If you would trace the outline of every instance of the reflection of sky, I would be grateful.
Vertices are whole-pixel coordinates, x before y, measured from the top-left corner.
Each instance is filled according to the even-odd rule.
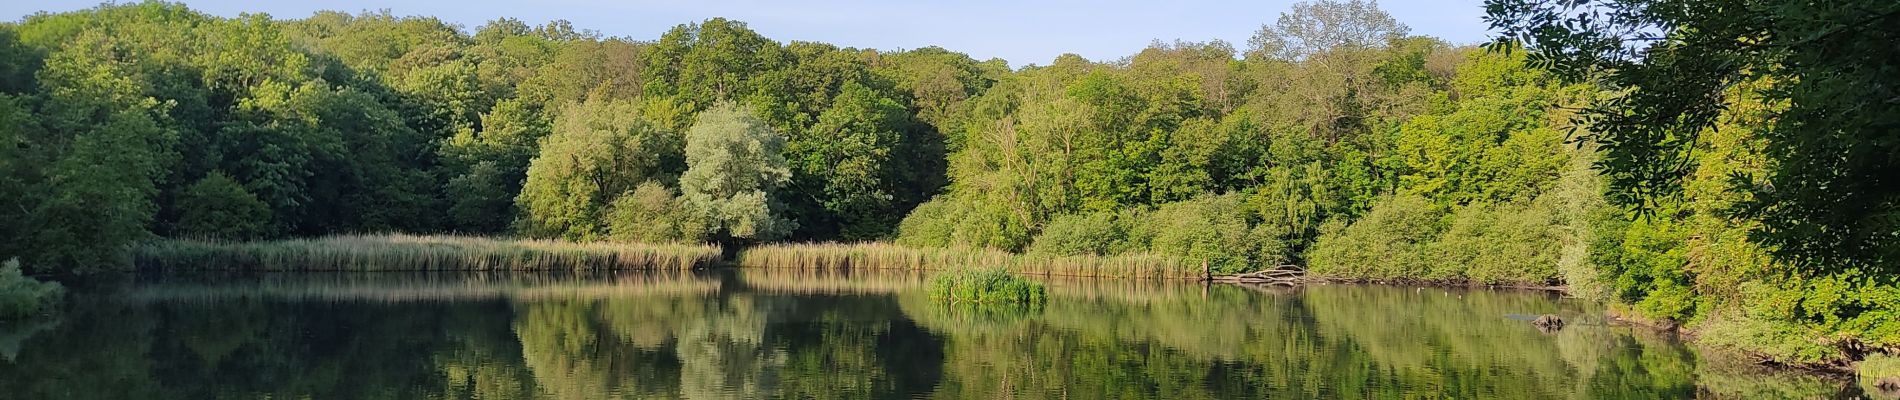
[[[353,11],[387,9],[397,15],[431,15],[471,28],[502,15],[536,24],[555,19],[569,19],[577,28],[597,30],[606,35],[651,40],[673,25],[721,16],[748,22],[752,28],[773,39],[822,41],[843,46],[886,49],[913,48],[935,45],[970,54],[977,59],[1004,58],[1013,66],[1048,63],[1061,53],[1074,52],[1092,60],[1110,60],[1133,54],[1153,40],[1226,40],[1240,49],[1262,24],[1271,23],[1296,0],[1234,1],[1191,0],[1160,2],[1109,0],[1001,1],[997,0],[931,1],[824,0],[791,2],[756,0],[657,1],[545,0],[525,3],[511,0],[467,0],[451,2],[415,0],[336,0],[319,2],[235,0],[183,0],[189,6],[215,15],[233,16],[241,12],[265,12],[280,18],[300,18],[320,9]],[[1486,36],[1481,0],[1387,0],[1379,5],[1419,34],[1441,37],[1455,43],[1480,43]],[[95,6],[100,0],[0,1],[0,19],[16,19],[37,11],[67,11]]]

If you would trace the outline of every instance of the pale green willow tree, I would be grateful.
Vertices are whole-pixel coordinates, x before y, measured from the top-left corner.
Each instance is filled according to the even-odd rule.
[[[643,118],[638,104],[629,101],[611,100],[607,101],[591,100],[568,108],[554,123],[552,134],[542,141],[540,155],[530,163],[522,190],[515,201],[524,214],[519,226],[531,235],[542,237],[561,237],[572,240],[599,240],[608,233],[607,212],[615,198],[635,190],[641,183],[653,180],[664,181],[677,169],[680,145],[678,135],[658,128]]]
[[[771,240],[781,237],[796,227],[794,223],[779,216],[780,207],[773,199],[773,193],[789,181],[791,172],[781,153],[785,139],[745,109],[732,103],[722,103],[701,113],[697,121],[687,132],[685,153],[688,168],[679,181],[688,208],[702,218],[711,237],[722,242],[738,240]]]

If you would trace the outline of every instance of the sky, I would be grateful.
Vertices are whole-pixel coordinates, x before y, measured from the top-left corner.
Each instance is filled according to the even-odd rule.
[[[675,25],[717,17],[746,21],[749,27],[776,41],[820,41],[840,46],[892,50],[937,46],[968,54],[977,59],[1004,58],[1012,66],[1047,64],[1063,53],[1075,53],[1091,60],[1112,60],[1132,55],[1155,40],[1226,41],[1243,50],[1252,34],[1290,8],[1296,0],[1220,1],[1197,0],[1149,1],[1003,0],[820,0],[816,1],[712,0],[641,1],[637,0],[465,0],[455,1],[381,0],[284,1],[280,0],[183,0],[189,7],[212,15],[233,16],[246,12],[265,12],[278,19],[303,18],[318,10],[361,11],[389,10],[392,14],[433,16],[472,30],[489,20],[509,16],[533,25],[564,18],[578,29],[592,29],[605,35],[651,41]],[[1474,44],[1487,39],[1481,0],[1386,0],[1379,5],[1418,34],[1438,37],[1456,44]],[[100,0],[43,0],[35,1],[0,1],[0,18],[14,21],[40,11],[60,12],[95,7]]]

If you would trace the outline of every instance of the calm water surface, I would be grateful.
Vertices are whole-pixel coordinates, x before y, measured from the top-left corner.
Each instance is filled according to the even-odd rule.
[[[1858,386],[1816,376],[1766,372],[1701,355],[1670,339],[1629,328],[1603,325],[1598,306],[1537,292],[1324,285],[1281,291],[1138,281],[1048,280],[1051,300],[1041,307],[963,307],[933,303],[923,292],[923,276],[907,274],[832,274],[752,269],[695,274],[630,272],[594,275],[433,273],[218,275],[147,277],[81,287],[56,319],[0,323],[0,399],[203,399],[230,398],[398,399],[789,398],[1664,398],[1857,398]],[[1522,318],[1545,313],[1566,316],[1571,326],[1554,333],[1539,332]]]

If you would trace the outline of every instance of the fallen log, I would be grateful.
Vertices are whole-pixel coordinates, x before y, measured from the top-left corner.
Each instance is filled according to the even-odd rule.
[[[1228,275],[1206,275],[1205,281],[1221,283],[1281,285],[1290,286],[1302,283],[1305,277],[1305,270],[1296,266],[1288,265],[1283,265],[1272,268],[1258,271]]]

